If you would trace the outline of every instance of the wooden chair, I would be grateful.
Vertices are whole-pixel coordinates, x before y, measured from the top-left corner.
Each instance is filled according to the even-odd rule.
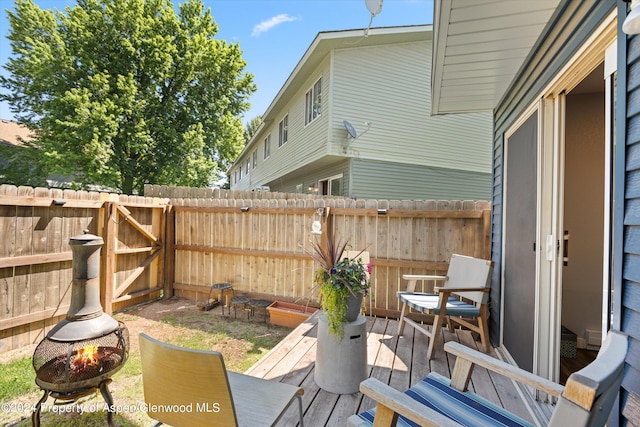
[[[421,275],[403,275],[403,279],[408,280],[407,291],[398,293],[398,298],[402,303],[401,316],[399,322],[398,335],[403,335],[405,324],[409,324],[429,337],[429,343],[426,358],[431,359],[434,352],[434,345],[438,340],[441,328],[446,317],[449,328],[453,331],[453,322],[476,332],[480,335],[483,348],[486,353],[490,347],[488,331],[488,296],[493,265],[492,261],[454,254],[451,258],[448,271],[446,276]],[[412,308],[422,313],[434,315],[431,331],[424,325],[414,321],[406,316]],[[418,280],[431,281],[444,281],[443,286],[434,288],[434,293],[418,293],[414,291]],[[469,321],[470,317],[478,320],[475,324]]]
[[[549,426],[604,426],[609,416],[621,384],[628,344],[627,335],[614,331],[610,331],[604,344],[594,362],[569,377],[565,387],[454,342],[445,343],[445,350],[457,357],[450,380],[434,372],[404,394],[373,378],[363,381],[360,386],[361,392],[378,402],[375,409],[350,417],[348,421],[350,426],[371,426],[387,427],[396,425],[443,426],[492,426],[496,425],[511,426],[530,426],[531,424],[467,390],[473,367],[477,365],[558,398]]]
[[[159,422],[177,426],[261,426],[274,425],[297,397],[300,413],[300,426],[304,425],[302,403],[303,389],[295,386],[227,371],[221,353],[213,351],[196,350],[179,347],[161,342],[142,333],[139,337],[143,381],[144,395],[148,415]]]

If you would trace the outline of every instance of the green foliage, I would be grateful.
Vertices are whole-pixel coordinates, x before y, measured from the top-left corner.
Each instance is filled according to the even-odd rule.
[[[12,184],[17,186],[24,185],[35,187],[43,187],[47,186],[45,173],[41,167],[40,156],[41,152],[38,150],[34,150],[22,147],[10,146],[0,144],[0,175],[3,184]]]
[[[23,394],[38,390],[35,381],[35,374],[30,357],[25,357],[2,365],[0,377],[0,402],[5,402],[10,401]]]
[[[346,321],[346,317],[348,308],[348,300],[350,293],[346,287],[339,287],[335,288],[327,285],[322,285],[320,291],[322,298],[322,307],[325,312],[330,332],[342,339],[344,333],[343,325]]]
[[[245,141],[248,142],[253,136],[256,132],[258,128],[262,123],[262,116],[260,115],[255,117],[247,123],[245,128],[244,135]]]
[[[42,10],[30,0],[16,0],[14,9],[8,12],[11,29],[8,37],[11,42],[12,56],[5,67],[11,76],[0,78],[0,85],[7,90],[0,98],[9,102],[17,120],[33,130],[36,138],[29,146],[38,150],[39,169],[44,175],[57,174],[71,176],[83,187],[96,184],[128,193],[142,192],[145,183],[169,185],[207,186],[212,184],[237,156],[244,144],[244,130],[239,116],[248,109],[248,98],[255,90],[253,76],[244,70],[246,65],[239,45],[214,38],[218,29],[209,9],[205,10],[201,0],[188,0],[180,5],[177,14],[169,0],[78,0],[76,5],[61,11]]]

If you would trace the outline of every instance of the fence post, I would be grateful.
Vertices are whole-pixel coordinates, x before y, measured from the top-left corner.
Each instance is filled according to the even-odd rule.
[[[173,205],[170,204],[165,207],[165,241],[163,246],[165,251],[164,262],[164,273],[163,299],[171,298],[174,294],[175,272],[175,211]]]
[[[485,209],[482,216],[483,224],[483,243],[484,259],[491,259],[491,209]]]
[[[115,251],[116,225],[117,205],[113,202],[105,202],[104,208],[106,213],[104,216],[105,220],[104,229],[104,245],[102,254],[103,260],[103,276],[101,294],[103,309],[106,314],[111,315],[113,311],[114,276],[116,259]]]

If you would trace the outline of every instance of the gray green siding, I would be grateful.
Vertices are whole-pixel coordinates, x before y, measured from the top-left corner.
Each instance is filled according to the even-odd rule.
[[[284,108],[277,114],[275,118],[265,123],[251,141],[251,145],[245,149],[237,164],[244,165],[247,158],[251,158],[254,149],[258,150],[258,164],[256,168],[251,167],[248,175],[243,172],[242,180],[237,183],[232,182],[232,189],[253,189],[257,186],[264,185],[273,180],[321,158],[327,154],[326,138],[328,122],[330,76],[329,69],[329,60],[327,57],[312,75],[306,77],[301,89],[294,94]],[[310,123],[305,126],[305,95],[319,78],[322,78],[322,114]],[[288,114],[288,142],[278,148],[278,126],[283,117]],[[271,134],[270,156],[264,160],[264,139]]]
[[[336,49],[333,54],[332,63],[330,114],[330,149],[332,154],[345,154],[351,158],[394,162],[484,173],[490,173],[491,156],[492,117],[490,112],[441,116],[430,116],[430,74],[424,70],[430,70],[432,49],[429,32],[429,40],[409,43],[361,48]],[[344,153],[343,146],[347,136],[342,123],[346,119],[361,133],[367,129],[365,122],[370,122],[371,128],[356,140],[352,140],[348,150]],[[398,188],[405,184],[400,180]]]
[[[349,186],[348,163],[347,159],[342,159],[332,163],[328,166],[310,167],[296,173],[281,177],[275,181],[269,182],[270,190],[276,192],[280,192],[295,193],[297,185],[302,185],[304,195],[308,193],[308,187],[313,184],[318,185],[318,181],[326,179],[330,177],[342,174],[341,187],[341,196],[347,196],[349,191]]]
[[[241,181],[231,183],[231,189],[251,189],[266,184],[274,191],[294,191],[300,183],[305,193],[310,183],[343,173],[342,195],[361,198],[446,199],[488,199],[490,192],[492,129],[492,116],[490,112],[432,117],[429,112],[432,27],[423,25],[419,31],[413,28],[398,28],[397,34],[408,33],[399,41],[391,35],[372,44],[360,38],[341,42],[333,40],[328,48],[321,44],[317,48],[318,66],[293,78],[303,80],[296,91],[286,92],[269,112],[265,122],[235,165],[232,173],[257,151],[258,165],[244,173]],[[304,125],[305,93],[322,77],[322,115],[309,125]],[[278,149],[278,123],[287,113],[289,122],[288,142]],[[359,133],[358,139],[348,139],[343,120],[349,121]],[[265,160],[263,153],[263,140],[271,133],[271,156]],[[384,168],[388,173],[380,175],[380,163],[389,162]],[[351,161],[356,169],[349,172],[347,166]]]
[[[359,199],[420,200],[489,200],[491,193],[491,174],[438,167],[372,160],[353,159],[351,163],[351,172],[352,180],[350,196]]]

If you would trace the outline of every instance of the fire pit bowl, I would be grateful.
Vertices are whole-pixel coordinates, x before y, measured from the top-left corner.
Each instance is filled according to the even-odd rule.
[[[96,388],[106,379],[114,375],[123,365],[128,357],[129,339],[128,329],[120,321],[115,331],[101,337],[71,342],[64,342],[56,341],[46,338],[40,342],[34,353],[33,360],[33,366],[36,373],[36,383],[43,389],[51,391],[52,396],[58,398],[64,398],[65,393],[76,392],[89,388]]]

